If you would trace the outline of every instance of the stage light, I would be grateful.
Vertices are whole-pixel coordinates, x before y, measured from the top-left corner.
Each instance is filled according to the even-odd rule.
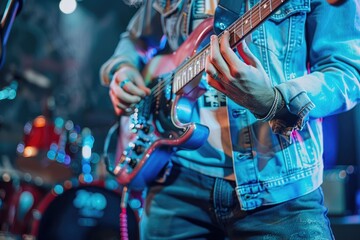
[[[76,0],[61,0],[59,4],[59,9],[65,14],[69,14],[73,13],[76,10],[77,4]]]

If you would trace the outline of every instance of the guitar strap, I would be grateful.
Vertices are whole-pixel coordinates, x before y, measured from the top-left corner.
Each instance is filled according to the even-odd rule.
[[[240,15],[244,12],[243,8],[245,4],[242,4],[246,1],[242,0],[220,0],[215,12],[214,21],[214,30],[216,34],[219,34],[224,30],[236,20],[238,19]]]

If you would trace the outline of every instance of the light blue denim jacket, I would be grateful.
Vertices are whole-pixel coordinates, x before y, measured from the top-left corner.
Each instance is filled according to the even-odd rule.
[[[261,122],[249,111],[226,97],[232,150],[232,156],[228,156],[237,184],[236,190],[242,210],[250,210],[261,206],[275,204],[301,196],[314,190],[321,185],[323,176],[323,148],[322,117],[346,111],[354,107],[360,99],[360,1],[350,0],[339,6],[332,6],[323,0],[290,0],[265,22],[253,31],[248,45],[253,54],[258,57],[274,85],[281,92],[290,116],[297,120],[291,124],[276,118],[269,122]],[[121,35],[121,40],[113,56],[102,66],[101,77],[104,85],[110,81],[113,73],[124,62],[141,68],[149,56],[149,49],[162,48],[163,31],[151,26],[166,22],[166,18],[175,12],[180,5],[173,3],[173,12],[160,14],[158,8],[154,10],[153,5],[147,1],[142,7],[129,25],[128,31]],[[196,167],[196,163],[187,165],[186,154],[193,157],[202,156],[207,149],[201,148],[196,152],[181,154],[181,159],[175,157],[175,161],[182,163],[206,174],[207,168]],[[133,37],[140,38],[149,44],[142,52],[133,41]],[[177,32],[179,43],[185,38],[187,33]],[[207,18],[205,14],[196,15],[193,10],[193,18]],[[257,1],[250,0],[247,6],[252,7]],[[225,169],[229,163],[225,161]],[[217,177],[217,173],[211,174]]]

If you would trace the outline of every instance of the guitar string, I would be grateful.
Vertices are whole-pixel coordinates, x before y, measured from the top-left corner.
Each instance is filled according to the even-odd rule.
[[[253,24],[258,25],[264,18],[262,18],[263,14],[262,9],[269,11],[265,18],[274,10],[272,8],[272,3],[275,3],[275,9],[287,0],[265,0],[258,3],[248,11],[244,13],[242,17],[238,20],[241,23],[236,23],[237,21],[232,25],[229,26],[228,31],[235,34],[234,35],[235,38],[241,29],[241,37],[236,41],[241,41],[253,28],[254,30]],[[172,73],[170,77],[165,78],[161,81],[156,84],[151,90],[150,96],[152,96],[151,102],[152,104],[162,91],[167,87],[169,83],[172,83],[173,77],[177,73],[184,71],[188,66],[193,64],[194,59],[199,58],[204,54],[206,54],[205,50],[209,48],[209,43],[197,54],[188,60],[189,61],[177,70],[175,70],[173,75]],[[220,41],[223,34],[223,32],[218,35]],[[250,24],[244,23],[250,18]],[[201,73],[204,69],[204,67],[196,75],[196,76]],[[269,8],[264,6],[270,3]],[[249,29],[245,28],[249,25]],[[235,44],[236,42],[232,43]]]

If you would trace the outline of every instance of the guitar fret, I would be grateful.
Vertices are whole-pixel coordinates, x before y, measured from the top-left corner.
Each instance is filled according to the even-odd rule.
[[[199,62],[200,64],[200,69],[203,69],[204,67],[204,62],[205,56],[204,58],[204,53],[205,52],[201,53]]]
[[[179,88],[178,83],[179,85],[179,79],[180,81],[178,74],[176,74],[174,78],[175,81],[173,82],[175,83],[173,88],[175,93],[176,92],[177,92]]]
[[[248,25],[250,25],[250,29],[252,29],[252,11],[249,11],[250,16],[249,17],[250,24]]]
[[[249,26],[248,22],[250,21],[246,21],[245,24],[245,34],[248,34],[251,30],[251,26]]]
[[[202,58],[202,54],[204,53],[202,53],[198,56],[197,63],[198,69],[197,73],[200,73],[202,70],[202,64],[201,66]]]
[[[269,4],[265,3],[264,3],[262,7],[262,13],[266,15],[264,16],[266,16],[271,13],[272,10],[271,9],[269,6]]]
[[[193,77],[193,70],[192,63],[190,63],[190,66],[188,68],[188,79],[192,79]]]
[[[262,16],[261,11],[262,7],[261,9],[261,2],[258,7],[259,15],[260,22],[262,20]]]
[[[261,22],[260,9],[260,4],[257,5],[259,5],[258,7],[254,6],[254,11],[253,9],[254,13],[252,15],[252,24],[256,26]]]
[[[199,57],[197,57],[195,64],[195,73],[196,75],[200,73],[200,69],[201,69]]]
[[[229,38],[230,45],[234,45],[232,44],[236,42],[236,36],[237,38],[236,33],[234,28],[233,30],[229,30],[230,35]]]
[[[182,87],[186,84],[187,74],[186,76],[187,71],[185,70],[183,70],[182,73],[181,83],[181,87]]]
[[[244,30],[243,17],[241,17],[241,39],[244,35]]]
[[[206,61],[206,57],[210,55],[210,48],[207,48],[204,52],[203,56],[202,57],[202,69],[205,69]]]

